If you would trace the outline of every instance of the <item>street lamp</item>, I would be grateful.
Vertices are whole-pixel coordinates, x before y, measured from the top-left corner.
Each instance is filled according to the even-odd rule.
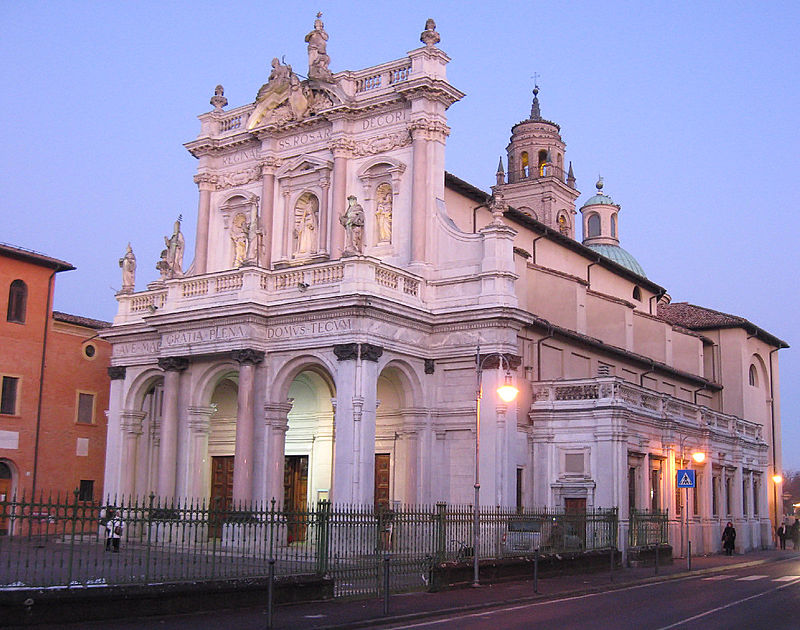
[[[691,571],[691,543],[689,539],[689,488],[685,486],[685,498],[684,513],[685,533],[686,547],[687,569]],[[698,464],[702,464],[705,460],[706,454],[701,451],[696,451],[691,454],[691,459]],[[681,462],[684,462],[684,443],[689,436],[683,436],[680,441]],[[695,483],[694,492],[697,493],[697,478],[695,475]],[[688,465],[691,466],[691,461]]]
[[[475,479],[474,488],[475,492],[473,514],[473,586],[479,586],[479,558],[480,528],[480,462],[479,458],[480,450],[480,404],[482,396],[482,376],[483,366],[488,359],[498,357],[498,372],[502,370],[504,361],[507,367],[503,383],[496,391],[500,399],[507,403],[512,402],[520,392],[513,384],[510,361],[501,353],[490,353],[481,358],[479,345],[476,350],[476,372],[477,378],[476,401],[476,429],[475,452]]]

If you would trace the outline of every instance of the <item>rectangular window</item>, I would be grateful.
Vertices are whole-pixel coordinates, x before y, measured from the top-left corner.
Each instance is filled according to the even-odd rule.
[[[2,392],[0,396],[0,414],[16,415],[17,409],[17,397],[19,378],[8,376],[2,376]]]
[[[92,424],[94,420],[94,394],[84,393],[78,393],[78,403],[77,422],[83,424]]]
[[[80,480],[79,495],[79,501],[93,501],[93,492],[94,480]]]
[[[636,508],[636,467],[629,467],[628,476],[628,492],[629,512],[633,512]]]
[[[725,502],[726,514],[730,516],[732,512],[731,513],[732,501],[731,499],[732,495],[732,478],[726,475],[725,482]]]
[[[742,482],[742,499],[743,515],[747,516],[749,511],[748,492],[748,483],[746,477]]]
[[[719,490],[720,478],[714,475],[712,485],[712,512],[713,516],[718,516],[719,512]]]
[[[756,478],[753,483],[753,514],[758,517],[760,510],[759,500],[760,488],[760,479]]]

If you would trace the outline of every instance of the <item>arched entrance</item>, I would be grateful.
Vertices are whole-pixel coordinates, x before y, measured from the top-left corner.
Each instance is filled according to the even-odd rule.
[[[233,487],[236,435],[236,427],[238,407],[238,374],[232,371],[221,376],[213,390],[210,400],[212,412],[209,420],[208,453],[210,464],[206,469],[208,477],[203,480],[202,487],[207,488],[211,510],[230,510],[233,504]]]

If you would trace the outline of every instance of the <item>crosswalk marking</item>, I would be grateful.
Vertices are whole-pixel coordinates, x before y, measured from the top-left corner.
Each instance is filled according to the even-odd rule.
[[[741,577],[736,580],[737,581],[753,581],[763,579],[769,577],[765,575],[750,575],[748,576]]]
[[[706,581],[716,581],[728,579],[731,577],[727,575],[717,575],[709,577],[701,578]]]
[[[784,576],[777,578],[773,579],[773,581],[780,582],[786,582],[794,580],[800,578],[800,576],[796,575],[786,575],[788,576]]]

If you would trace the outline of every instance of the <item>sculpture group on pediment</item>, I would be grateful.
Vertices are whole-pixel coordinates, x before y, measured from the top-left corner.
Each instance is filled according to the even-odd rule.
[[[351,194],[348,198],[348,206],[345,211],[338,219],[345,230],[345,246],[343,254],[348,255],[361,254],[363,247],[363,232],[365,221],[365,217],[363,208],[357,201],[357,197]]]
[[[329,37],[324,29],[324,25],[321,19],[322,14],[318,12],[317,17],[314,23],[314,29],[306,35],[305,40],[308,45],[308,78],[324,82],[333,82],[333,77],[329,69],[330,58],[326,51],[327,41]]]
[[[136,259],[131,247],[131,243],[128,243],[126,251],[123,257],[119,259],[119,265],[122,270],[122,287],[119,293],[134,293],[135,283]]]
[[[166,248],[161,252],[160,259],[156,265],[157,270],[160,272],[161,280],[165,280],[183,276],[183,272],[182,268],[185,242],[184,237],[180,229],[182,218],[180,214],[174,225],[174,229],[173,234],[169,237],[165,236],[164,240]]]
[[[295,206],[295,216],[294,231],[295,253],[295,257],[302,257],[316,253],[317,247],[317,235],[319,220],[319,202],[316,196],[310,193],[304,193],[298,200]]]

